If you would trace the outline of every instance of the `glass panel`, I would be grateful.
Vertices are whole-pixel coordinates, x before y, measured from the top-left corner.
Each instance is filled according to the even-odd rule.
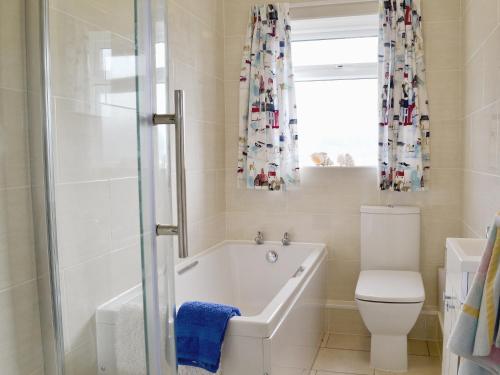
[[[48,281],[47,237],[43,180],[43,159],[41,151],[42,128],[40,70],[39,8],[34,0],[0,1],[0,191],[0,339],[1,346],[0,363],[0,374],[58,374],[55,364],[55,349],[52,323],[50,286]],[[28,102],[34,105],[28,111]]]
[[[143,277],[143,291],[148,367],[148,374],[176,374],[175,338],[173,327],[174,318],[173,271],[173,247],[172,238],[156,238],[156,223],[173,223],[172,202],[170,148],[170,134],[165,125],[153,129],[151,121],[153,113],[166,113],[168,109],[168,86],[166,16],[166,6],[164,0],[136,0],[138,93],[137,100],[139,118],[138,131],[140,206],[142,267]]]
[[[155,227],[157,218],[168,223],[172,221],[169,137],[165,128],[154,134],[151,122],[153,111],[167,111],[166,9],[164,0],[125,0],[104,2],[81,0],[10,0],[0,2],[0,30],[9,53],[0,55],[0,188],[0,319],[10,327],[0,331],[3,350],[1,372],[7,374],[143,374],[175,374],[175,350],[173,330],[173,256],[171,239],[156,244]],[[161,208],[155,212],[155,187],[159,192]],[[160,99],[156,108],[155,95]],[[163,282],[159,291],[158,278]]]
[[[334,64],[339,65],[344,64],[377,62],[378,56],[378,37],[368,37],[366,38],[356,38],[334,39],[307,41],[298,41],[292,43],[292,53],[295,66],[320,65],[325,65]]]
[[[166,15],[166,9],[164,0],[136,0],[137,15],[138,65],[138,112],[140,120],[138,124],[139,170],[142,268],[143,272],[143,294],[145,314],[147,352],[149,374],[176,374],[175,336],[173,327],[175,310],[174,304],[173,255],[173,238],[156,238],[156,223],[173,223],[170,147],[170,133],[165,125],[153,128],[151,121],[153,113],[168,113],[168,87]]]
[[[47,0],[50,10],[48,43],[50,56],[50,67],[48,81],[52,106],[50,126],[53,136],[51,140],[54,151],[51,167],[55,169],[55,209],[63,323],[65,372],[87,374],[137,372],[146,367],[145,340],[139,338],[143,326],[141,290],[141,252],[140,241],[137,136],[135,4],[134,0],[103,2],[76,0]],[[130,332],[137,332],[137,337],[130,347]]]
[[[47,52],[47,70],[41,72],[48,97],[41,107],[47,111],[46,121],[38,129],[46,129],[47,139],[41,146],[44,155],[49,155],[43,177],[54,194],[49,202],[47,217],[53,217],[54,241],[46,251],[54,265],[49,276],[56,277],[56,288],[47,292],[61,301],[53,309],[61,314],[62,329],[55,338],[65,340],[60,349],[66,373],[87,375],[132,373],[175,374],[175,347],[164,322],[172,321],[173,309],[170,305],[169,264],[167,255],[172,253],[171,243],[161,244],[163,251],[158,256],[155,232],[156,217],[155,180],[160,159],[163,170],[170,174],[170,165],[167,134],[164,128],[155,139],[151,122],[156,94],[166,103],[167,74],[166,67],[165,0],[127,0],[104,2],[77,0],[28,0],[44,6],[49,12],[42,22],[50,28],[41,36],[42,50]],[[162,217],[171,216],[170,197],[163,197]],[[159,270],[166,287],[158,290]],[[58,373],[47,367],[46,374]]]
[[[301,166],[315,165],[312,154],[325,152],[336,166],[345,163],[346,154],[350,155],[355,166],[373,166],[377,165],[378,114],[377,109],[378,87],[376,79],[358,80],[318,81],[296,83],[298,118],[300,119],[299,136],[301,140],[300,155]]]

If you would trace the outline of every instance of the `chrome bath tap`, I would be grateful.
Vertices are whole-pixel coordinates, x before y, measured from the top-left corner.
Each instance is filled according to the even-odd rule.
[[[291,242],[290,236],[288,232],[286,232],[285,231],[284,236],[281,242],[282,242],[283,246],[288,246],[292,243]]]
[[[254,240],[256,244],[260,245],[264,243],[264,237],[263,232],[259,231],[257,234],[257,235]]]

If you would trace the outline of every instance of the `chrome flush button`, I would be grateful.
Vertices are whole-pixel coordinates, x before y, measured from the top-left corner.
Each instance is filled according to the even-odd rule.
[[[273,250],[269,250],[266,255],[266,258],[269,263],[276,263],[278,259],[278,255],[276,251]]]

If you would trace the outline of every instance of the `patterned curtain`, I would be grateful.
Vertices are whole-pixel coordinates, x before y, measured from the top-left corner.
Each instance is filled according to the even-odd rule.
[[[252,189],[281,190],[299,183],[298,140],[295,95],[291,56],[289,14],[288,4],[266,5],[256,5],[252,7],[243,54],[243,59],[240,80],[240,108],[238,170],[239,185]]]
[[[430,126],[426,85],[420,5],[419,0],[380,0],[379,67],[380,98],[379,129],[379,185],[381,190],[406,191],[426,191],[430,166]]]

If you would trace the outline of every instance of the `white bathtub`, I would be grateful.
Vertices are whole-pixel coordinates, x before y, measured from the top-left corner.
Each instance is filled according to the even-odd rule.
[[[238,307],[243,316],[231,318],[225,338],[221,363],[222,373],[226,375],[293,375],[306,373],[311,367],[322,338],[325,326],[324,309],[326,298],[326,249],[324,244],[293,244],[288,247],[271,241],[261,245],[240,241],[226,241],[176,266],[176,300],[178,307],[184,302],[193,300],[222,303]],[[129,301],[133,293],[128,293],[100,307],[97,316],[98,332],[100,322],[108,328],[120,306]],[[269,251],[277,252],[278,258],[275,263],[270,263],[266,256]],[[97,344],[104,349],[113,344],[108,340]],[[138,297],[135,291],[133,299]],[[108,360],[107,369],[111,368]]]

